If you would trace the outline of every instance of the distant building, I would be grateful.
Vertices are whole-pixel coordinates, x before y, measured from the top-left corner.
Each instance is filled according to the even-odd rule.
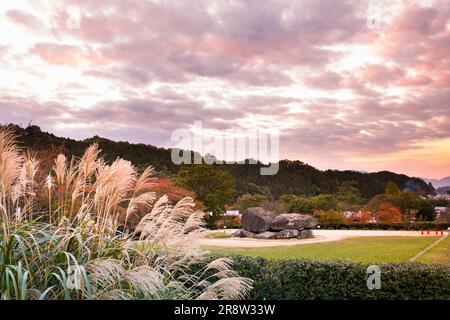
[[[438,194],[432,198],[435,200],[450,200],[450,194]]]
[[[239,210],[227,210],[224,215],[226,216],[235,217],[240,217],[241,215]]]
[[[368,213],[361,210],[357,211],[344,211],[343,214],[347,220],[354,221],[364,222],[371,223],[377,223],[377,221],[375,217],[369,215]]]
[[[449,209],[446,207],[435,207],[435,213],[438,214],[444,213]]]
[[[347,211],[343,212],[343,213],[346,218],[351,218],[353,216],[354,212],[350,211]]]
[[[343,213],[345,217],[349,219],[350,218],[360,218],[362,216],[363,212],[361,210],[359,211],[344,211]]]

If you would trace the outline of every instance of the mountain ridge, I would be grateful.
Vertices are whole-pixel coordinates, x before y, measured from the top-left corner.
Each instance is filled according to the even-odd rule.
[[[446,187],[450,186],[450,176],[439,179],[434,179],[420,178],[423,180],[428,183],[431,183],[435,189],[436,188]]]
[[[289,194],[308,196],[324,193],[337,194],[341,185],[350,182],[359,190],[362,197],[368,199],[377,194],[383,193],[386,183],[392,180],[401,190],[418,192],[424,195],[436,193],[434,189],[422,179],[392,172],[384,171],[366,173],[350,170],[320,170],[299,160],[281,160],[278,174],[271,176],[260,176],[260,168],[265,165],[259,163],[254,165],[246,164],[225,164],[216,166],[230,171],[236,180],[237,195],[248,193],[267,193],[271,197],[277,198],[282,195]],[[83,140],[59,137],[51,133],[44,132],[36,125],[25,128],[13,124],[9,124],[17,136],[20,145],[37,150],[49,150],[52,146],[59,147],[64,146],[66,154],[70,156],[81,156],[89,145],[93,143],[98,143],[106,162],[111,162],[120,157],[130,161],[141,170],[149,165],[154,166],[160,176],[176,176],[179,167],[171,162],[171,149],[142,144],[135,144],[124,141],[115,141],[97,136]]]

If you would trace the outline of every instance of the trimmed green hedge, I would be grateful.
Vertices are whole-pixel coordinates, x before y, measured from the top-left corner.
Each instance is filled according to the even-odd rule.
[[[450,227],[450,223],[445,223],[423,222],[415,222],[417,223],[405,224],[385,224],[363,223],[351,223],[329,224],[320,224],[321,229],[341,229],[378,230],[416,230],[418,231],[423,229],[432,231],[436,230],[446,230]]]
[[[367,269],[368,265],[344,261],[311,260],[305,259],[270,260],[260,258],[240,256],[232,256],[234,268],[241,276],[253,279],[254,283],[254,289],[247,298],[258,300],[266,299],[283,300],[335,299],[339,300],[346,299],[383,299],[394,300],[403,299],[441,299],[450,300],[450,265],[432,265],[416,263],[392,263],[380,264],[381,272],[381,289],[368,290],[367,285]]]

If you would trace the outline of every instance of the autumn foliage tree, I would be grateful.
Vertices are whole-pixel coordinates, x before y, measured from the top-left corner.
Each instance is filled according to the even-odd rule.
[[[59,154],[66,154],[66,148],[64,144],[60,146],[51,145],[49,149],[44,151],[45,150],[37,151],[36,156],[39,162],[39,168],[37,174],[37,180],[42,181],[47,178],[48,175],[51,171],[55,165],[55,161]]]
[[[168,178],[164,178],[160,179],[157,179],[153,182],[154,186],[152,187],[152,191],[156,192],[157,197],[159,198],[164,195],[168,196],[170,202],[175,203],[179,202],[182,198],[189,197],[195,199],[196,194],[192,191],[176,185],[172,179]]]
[[[402,221],[402,216],[400,210],[389,203],[383,203],[379,205],[378,209],[375,213],[375,217],[378,222],[382,224],[394,224],[401,223]]]
[[[48,150],[39,150],[29,149],[25,151],[30,157],[34,157],[39,165],[37,166],[35,176],[35,180],[37,184],[42,185],[46,183],[47,178],[54,167],[58,155],[63,154],[67,151],[64,145],[56,146],[51,144]],[[49,210],[49,206],[50,200],[48,197],[48,192],[46,188],[36,188],[35,192],[37,196],[33,204],[38,211],[44,212]],[[47,218],[44,215],[43,219]],[[56,206],[58,204],[53,204]]]
[[[204,210],[204,205],[200,201],[196,200],[196,194],[192,191],[176,185],[175,181],[169,178],[151,178],[146,181],[150,184],[149,191],[154,192],[157,198],[160,198],[166,195],[170,204],[174,205],[183,199],[187,197],[191,198],[196,201],[194,209],[199,210]],[[126,227],[131,230],[134,230],[137,225],[146,213],[145,209],[138,206],[137,210],[127,217],[126,222]],[[119,221],[125,222],[125,219],[124,219],[126,212],[123,208],[119,208],[119,212],[121,213],[121,220]]]

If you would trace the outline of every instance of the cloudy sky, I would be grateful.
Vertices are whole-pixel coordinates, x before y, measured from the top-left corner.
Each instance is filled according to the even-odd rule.
[[[212,134],[256,128],[270,128],[280,131],[281,158],[299,159],[321,169],[332,168],[370,171],[389,170],[422,177],[439,178],[450,174],[450,0],[396,0],[392,1],[298,0],[263,1],[257,0],[152,1],[148,0],[15,0],[0,2],[0,123],[35,124],[56,134],[80,139],[98,134],[112,139],[171,146],[171,133],[178,128],[190,129],[197,120]]]

